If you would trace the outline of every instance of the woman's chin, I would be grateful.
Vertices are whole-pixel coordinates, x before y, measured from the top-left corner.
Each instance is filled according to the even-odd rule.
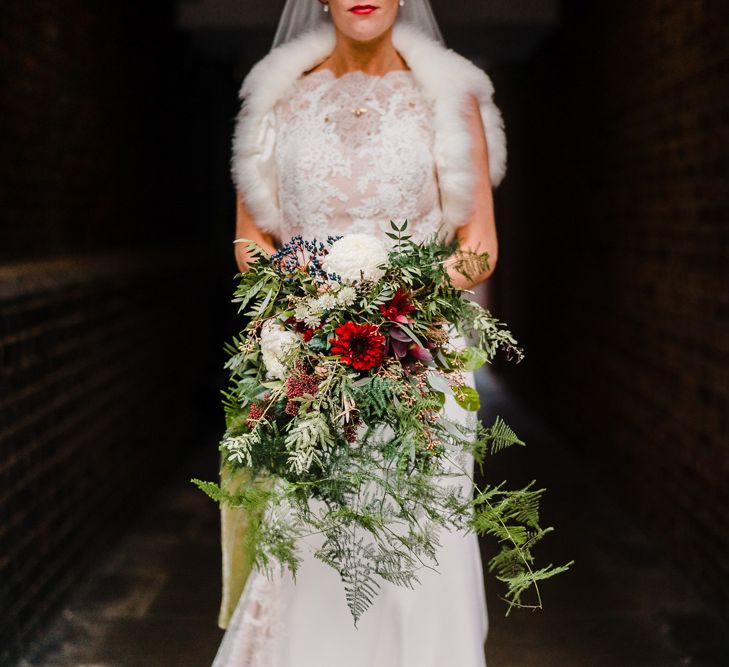
[[[368,17],[357,17],[356,20],[349,20],[345,26],[340,26],[340,31],[351,40],[365,43],[374,41],[383,36],[391,26],[391,24],[382,20],[382,17],[366,16]]]
[[[385,34],[386,30],[352,30],[345,33],[346,37],[355,42],[363,43],[363,44],[377,41],[380,38]]]

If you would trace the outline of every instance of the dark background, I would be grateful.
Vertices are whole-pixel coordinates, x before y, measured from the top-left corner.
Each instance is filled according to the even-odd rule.
[[[11,664],[51,620],[70,594],[189,455],[206,446],[211,462],[217,455],[213,440],[223,427],[218,391],[225,385],[222,344],[236,329],[230,295],[233,285],[234,194],[229,175],[229,147],[240,82],[249,66],[267,52],[281,3],[233,2],[87,2],[80,0],[13,0],[0,4],[0,664]],[[572,0],[553,2],[462,2],[433,2],[449,45],[488,69],[506,122],[509,151],[507,178],[494,193],[501,259],[489,286],[494,314],[507,321],[527,353],[521,365],[498,364],[499,374],[514,395],[562,435],[577,460],[682,572],[710,608],[729,618],[729,280],[729,4],[721,0]]]

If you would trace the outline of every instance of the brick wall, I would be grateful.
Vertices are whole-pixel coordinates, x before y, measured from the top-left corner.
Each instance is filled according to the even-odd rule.
[[[31,263],[0,268],[0,506],[3,515],[0,524],[0,664],[8,664],[111,542],[190,447],[198,443],[202,433],[197,406],[203,349],[199,326],[190,326],[190,305],[199,304],[205,289],[205,272],[185,255],[158,254],[112,255]],[[172,297],[182,284],[190,284],[186,298]]]
[[[68,594],[164,479],[190,447],[210,441],[209,432],[223,423],[217,397],[222,384],[223,338],[233,271],[232,217],[227,152],[236,89],[229,94],[227,73],[197,62],[185,42],[173,29],[172,2],[136,3],[69,0],[13,0],[0,4],[0,392],[0,664],[9,665],[52,616]]]
[[[607,488],[636,515],[705,592],[708,600],[729,614],[729,291],[729,4],[708,0],[599,1],[587,3],[577,0],[565,3],[565,22],[559,33],[524,66],[501,67],[494,77],[509,123],[511,171],[498,200],[503,248],[497,294],[498,311],[508,319],[527,351],[523,365],[505,372],[531,404],[565,429],[585,457],[598,468]]]

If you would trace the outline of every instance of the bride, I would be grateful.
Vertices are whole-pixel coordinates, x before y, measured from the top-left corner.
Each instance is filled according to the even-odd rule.
[[[491,191],[505,176],[506,148],[501,114],[492,101],[493,88],[487,75],[465,58],[445,48],[427,0],[375,0],[376,4],[353,4],[358,0],[287,0],[271,52],[255,65],[241,86],[242,109],[236,123],[232,172],[238,195],[236,238],[252,239],[269,252],[296,234],[309,238],[357,232],[385,236],[391,220],[406,221],[415,241],[439,231],[457,238],[462,248],[490,253],[490,267],[470,281],[451,268],[453,283],[466,289],[490,277],[498,254]],[[384,583],[374,603],[354,628],[337,572],[314,558],[309,544],[300,544],[302,563],[295,582],[287,570],[269,578],[246,564],[241,547],[246,518],[227,507],[222,507],[223,595],[218,625],[227,629],[213,667],[483,667],[488,621],[477,535],[445,531],[440,537],[438,572],[427,570],[414,590]],[[236,259],[242,272],[250,261],[242,244],[236,244]],[[445,404],[449,415],[459,419],[456,403]]]

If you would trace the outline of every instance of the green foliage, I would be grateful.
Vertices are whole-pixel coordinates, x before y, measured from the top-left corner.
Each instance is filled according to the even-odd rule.
[[[465,409],[471,411],[478,411],[480,408],[480,396],[476,390],[468,386],[456,386],[453,389],[455,399],[458,404]]]
[[[242,484],[234,494],[221,488],[219,484],[198,479],[194,477],[191,481],[207,495],[216,502],[229,505],[232,507],[244,509],[252,513],[263,511],[274,495],[271,490],[260,486],[260,484],[249,482]]]
[[[484,436],[491,445],[490,453],[495,453],[505,448],[515,444],[525,446],[525,444],[503,420],[502,418],[497,416],[493,425],[486,430]]]
[[[515,359],[518,363],[523,357],[523,351],[518,345],[515,339],[502,322],[492,316],[489,312],[479,305],[473,302],[465,302],[465,311],[462,318],[457,322],[458,330],[475,342],[477,347],[487,354],[489,359],[493,358],[499,349],[503,349],[509,359]]]
[[[553,529],[539,527],[539,499],[545,489],[531,489],[533,482],[520,490],[501,490],[502,484],[479,491],[473,502],[474,510],[471,527],[479,534],[494,536],[502,547],[499,553],[490,559],[488,569],[497,573],[497,578],[506,583],[508,587],[504,600],[508,603],[507,616],[513,607],[529,606],[522,603],[522,594],[533,587],[537,595],[541,609],[541,600],[537,582],[565,572],[575,561],[556,567],[551,565],[535,571],[532,567],[534,560],[532,553],[533,546]]]
[[[479,253],[471,251],[465,251],[457,248],[454,253],[454,257],[455,261],[454,266],[455,270],[471,281],[481,274],[490,269],[489,257],[488,253]]]
[[[295,472],[300,475],[309,471],[313,463],[321,466],[323,462],[320,456],[330,448],[331,434],[326,418],[319,412],[312,412],[304,419],[298,421],[289,431],[285,439],[285,446],[289,453],[289,462]]]
[[[370,607],[380,587],[374,576],[370,563],[373,559],[371,546],[363,544],[363,537],[358,540],[354,540],[342,549],[340,556],[342,563],[339,573],[344,584],[346,600],[354,619],[355,626],[364,612]]]
[[[489,355],[483,350],[477,347],[466,347],[464,349],[447,355],[450,367],[456,369],[461,369],[465,371],[475,371],[482,367],[485,363],[489,362]]]
[[[218,484],[201,480],[197,478],[194,478],[190,480],[199,488],[214,501],[220,503],[226,495],[220,488]]]

